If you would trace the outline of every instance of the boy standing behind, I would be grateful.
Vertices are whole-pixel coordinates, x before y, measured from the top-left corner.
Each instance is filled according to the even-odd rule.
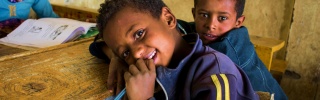
[[[140,100],[145,100],[154,97],[161,100],[165,99],[176,100],[174,99],[191,100],[201,100],[205,99],[214,100],[219,100],[223,99],[228,100],[245,100],[258,99],[258,95],[254,92],[248,79],[241,69],[236,66],[228,57],[212,49],[203,45],[197,34],[190,34],[183,37],[180,36],[180,32],[176,29],[177,23],[176,18],[161,0],[106,0],[104,4],[101,5],[97,24],[101,35],[104,41],[113,52],[117,56],[129,65],[128,71],[124,75],[126,84],[127,95],[129,99]],[[155,88],[156,79],[160,88]]]
[[[194,0],[194,7],[192,10],[195,22],[195,26],[191,24],[191,27],[186,28],[194,28],[199,35],[204,44],[209,46],[214,49],[225,54],[244,71],[247,75],[255,91],[263,91],[267,92],[274,93],[275,100],[286,100],[287,98],[285,94],[279,85],[266,68],[262,61],[258,57],[256,53],[253,45],[250,41],[247,29],[242,25],[246,16],[242,15],[244,8],[245,4],[245,0]]]

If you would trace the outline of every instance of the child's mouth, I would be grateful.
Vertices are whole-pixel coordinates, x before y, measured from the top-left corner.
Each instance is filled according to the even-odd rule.
[[[204,33],[202,35],[204,39],[211,41],[213,41],[217,39],[218,37],[210,34]]]
[[[151,53],[148,58],[149,59],[153,59],[154,55],[155,57],[156,51],[155,51],[151,52]]]
[[[153,60],[155,64],[156,60],[157,54],[156,56],[157,53],[155,49],[154,51],[153,51],[149,54],[147,59],[153,59]]]

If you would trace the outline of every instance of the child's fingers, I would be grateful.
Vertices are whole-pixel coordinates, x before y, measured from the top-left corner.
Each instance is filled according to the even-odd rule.
[[[124,76],[123,72],[118,72],[117,75],[118,73],[117,78],[117,82],[116,95],[118,95],[124,87],[124,78],[123,80]]]
[[[150,59],[146,61],[148,62],[146,63],[148,67],[151,72],[155,72],[155,68],[156,68],[154,63],[153,60],[154,59]]]
[[[138,66],[132,65],[130,65],[129,67],[129,71],[132,75],[136,75],[140,72],[139,71],[137,67]]]
[[[127,71],[127,72],[124,73],[124,79],[127,85],[128,80],[129,82],[130,77],[132,77],[131,73]]]
[[[116,76],[117,74],[116,67],[116,63],[117,63],[115,58],[111,58],[110,64],[109,67],[108,77],[107,82],[107,86],[110,92],[114,92],[113,91],[115,84],[113,83],[117,82],[114,80],[118,77]]]
[[[145,61],[142,59],[138,59],[136,63],[136,65],[139,71],[142,72],[147,72],[149,70],[146,65]]]

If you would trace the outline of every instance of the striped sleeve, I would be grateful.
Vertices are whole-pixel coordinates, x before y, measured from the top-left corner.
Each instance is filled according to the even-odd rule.
[[[213,74],[200,81],[196,82],[196,84],[194,84],[192,91],[192,99],[199,100],[237,100],[239,95],[238,93],[238,89],[243,88],[238,86],[239,83],[236,81],[236,77],[233,76],[235,75],[229,74]]]
[[[215,75],[211,75],[211,78],[214,85],[216,89],[216,94],[215,92],[216,98],[216,100],[230,100],[230,88],[229,81],[228,77],[224,74],[213,74]]]

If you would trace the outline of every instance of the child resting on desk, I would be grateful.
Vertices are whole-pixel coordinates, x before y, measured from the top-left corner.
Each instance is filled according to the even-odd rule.
[[[246,27],[242,26],[243,21],[244,23],[245,17],[243,14],[245,4],[245,0],[194,0],[194,7],[192,10],[195,22],[190,24],[179,20],[181,26],[184,26],[187,32],[194,32],[193,28],[199,35],[204,44],[209,46],[214,49],[225,54],[235,63],[247,74],[252,85],[255,91],[262,91],[272,93],[274,93],[275,100],[286,100],[287,98],[280,86],[267,69],[266,67],[258,57],[256,53],[253,45],[250,41],[249,35]]]
[[[239,68],[226,56],[208,47],[202,45],[202,43],[197,34],[189,34],[183,37],[180,36],[180,32],[178,31],[176,18],[161,0],[107,0],[101,6],[97,23],[101,35],[103,40],[114,53],[117,56],[129,65],[128,71],[124,75],[128,98],[131,99],[144,100],[152,98],[163,99],[180,99],[185,100],[194,99],[198,100],[207,99],[221,99],[242,100],[259,99],[257,95],[253,90],[247,77],[240,68]]]

